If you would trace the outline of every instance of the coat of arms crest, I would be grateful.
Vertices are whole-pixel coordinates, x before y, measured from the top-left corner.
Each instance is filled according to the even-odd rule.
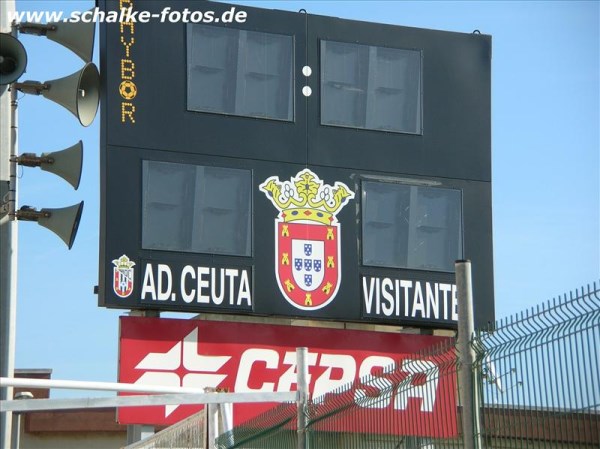
[[[325,185],[314,172],[305,168],[289,181],[280,182],[278,177],[272,176],[259,186],[280,212],[275,220],[275,272],[279,287],[283,295],[290,304],[301,310],[315,310],[323,308],[333,300],[340,286],[341,274],[340,224],[335,216],[355,194],[343,183],[337,181],[334,186]]]
[[[122,298],[126,298],[132,293],[134,284],[134,268],[135,262],[131,261],[126,255],[122,255],[120,258],[112,261],[114,265],[113,270],[113,289],[116,295]]]

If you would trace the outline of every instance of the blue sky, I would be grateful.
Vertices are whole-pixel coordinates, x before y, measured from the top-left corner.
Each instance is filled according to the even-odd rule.
[[[479,2],[411,1],[318,1],[244,2],[239,4],[296,11],[303,8],[310,13],[400,25],[470,33],[475,29],[493,36],[492,87],[493,210],[496,317],[506,317],[600,278],[600,124],[600,3],[596,1]],[[19,152],[48,152],[66,148],[81,138],[84,142],[84,165],[81,186],[77,192],[55,175],[29,168],[19,169],[19,206],[60,207],[86,201],[79,231],[71,252],[53,233],[32,223],[19,223],[17,338],[16,368],[53,368],[53,379],[116,381],[118,348],[118,316],[124,312],[99,308],[92,288],[98,284],[99,201],[99,118],[88,128],[83,128],[69,112],[41,97],[21,96],[19,107]],[[28,53],[28,69],[22,79],[43,81],[66,76],[84,65],[73,53],[42,37],[21,36]],[[85,10],[94,6],[92,1],[39,1],[17,0],[17,10]]]

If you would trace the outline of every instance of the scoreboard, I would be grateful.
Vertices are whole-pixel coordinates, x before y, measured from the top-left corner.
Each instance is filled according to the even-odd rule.
[[[494,301],[491,187],[491,36],[438,31],[210,2],[109,0],[98,2],[105,13],[128,8],[149,20],[101,23],[102,120],[101,125],[101,233],[99,305],[114,308],[243,314],[446,328],[456,328],[457,314],[454,260],[472,260],[475,325],[480,326],[494,320]],[[160,21],[161,16],[177,13],[188,21]]]

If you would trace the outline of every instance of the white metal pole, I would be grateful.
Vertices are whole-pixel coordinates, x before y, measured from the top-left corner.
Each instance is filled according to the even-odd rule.
[[[215,441],[218,435],[219,422],[218,415],[218,404],[206,404],[206,413],[205,418],[208,424],[207,435],[207,449],[215,449]]]
[[[298,438],[297,449],[308,449],[308,443],[306,431],[308,420],[307,411],[308,399],[309,395],[308,378],[307,351],[307,347],[303,347],[299,348],[296,348],[297,366],[297,432]]]
[[[297,395],[293,392],[245,392],[243,393],[187,393],[114,396],[110,397],[65,399],[29,399],[5,401],[0,402],[2,413],[9,411],[14,412],[27,412],[57,410],[80,409],[116,407],[135,407],[169,405],[207,404],[230,403],[254,403],[277,402],[293,402]]]
[[[69,380],[47,379],[24,378],[0,378],[0,387],[11,386],[11,387],[30,388],[68,389],[94,391],[110,391],[138,393],[155,393],[159,394],[172,393],[189,393],[196,394],[205,392],[205,388],[155,385],[148,385],[112,382],[81,381]]]
[[[12,449],[20,449],[20,439],[21,435],[22,425],[23,418],[22,413],[16,412],[13,415],[13,426],[12,430],[13,434],[12,439]],[[28,391],[23,391],[15,395],[15,400],[33,399],[33,394]]]
[[[471,262],[467,260],[458,260],[455,264],[457,294],[458,304],[458,338],[457,345],[460,364],[459,375],[459,394],[462,411],[463,445],[465,449],[481,449],[481,438],[479,414],[480,404],[477,386],[475,384],[475,351],[470,343],[474,332],[473,299],[472,291]]]
[[[221,425],[220,430],[220,434],[229,433],[233,428],[233,403],[222,403],[224,404],[219,404],[220,424]]]
[[[13,413],[14,421],[12,427],[11,445],[10,447],[14,449],[20,449],[20,439],[21,429],[22,413]]]
[[[10,162],[11,156],[16,155],[17,149],[17,128],[16,91],[5,87],[0,93],[0,185],[1,204],[7,202],[7,214],[0,225],[0,377],[13,377],[15,360],[16,320],[17,286],[17,239],[18,235],[17,222],[10,214],[15,212],[17,199],[16,188],[17,188],[16,165]],[[16,9],[14,0],[1,0],[0,5],[0,32],[9,33],[16,37],[16,32],[12,27],[10,20],[14,15]],[[0,413],[0,447],[9,448],[12,432],[12,413]],[[0,388],[0,400],[7,400],[12,399],[13,387]]]

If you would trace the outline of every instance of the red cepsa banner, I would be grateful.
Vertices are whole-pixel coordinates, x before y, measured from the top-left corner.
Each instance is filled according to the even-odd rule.
[[[332,390],[345,391],[336,397],[336,401],[350,402],[355,414],[354,418],[330,419],[328,429],[343,432],[371,432],[438,437],[449,437],[457,434],[456,404],[456,376],[449,361],[455,356],[451,350],[443,357],[419,357],[414,353],[448,341],[446,337],[310,327],[137,317],[120,317],[120,334],[119,382],[141,385],[157,385],[201,388],[212,387],[231,392],[253,392],[296,391],[296,347],[307,347],[308,381],[312,399],[326,407]],[[200,410],[200,405],[167,405],[163,406],[120,407],[117,420],[122,424],[171,425]],[[233,410],[233,425],[238,425],[272,408],[276,404],[235,404]],[[369,375],[375,382],[357,382],[347,391],[341,387]],[[395,370],[386,369],[392,364],[396,364]]]

